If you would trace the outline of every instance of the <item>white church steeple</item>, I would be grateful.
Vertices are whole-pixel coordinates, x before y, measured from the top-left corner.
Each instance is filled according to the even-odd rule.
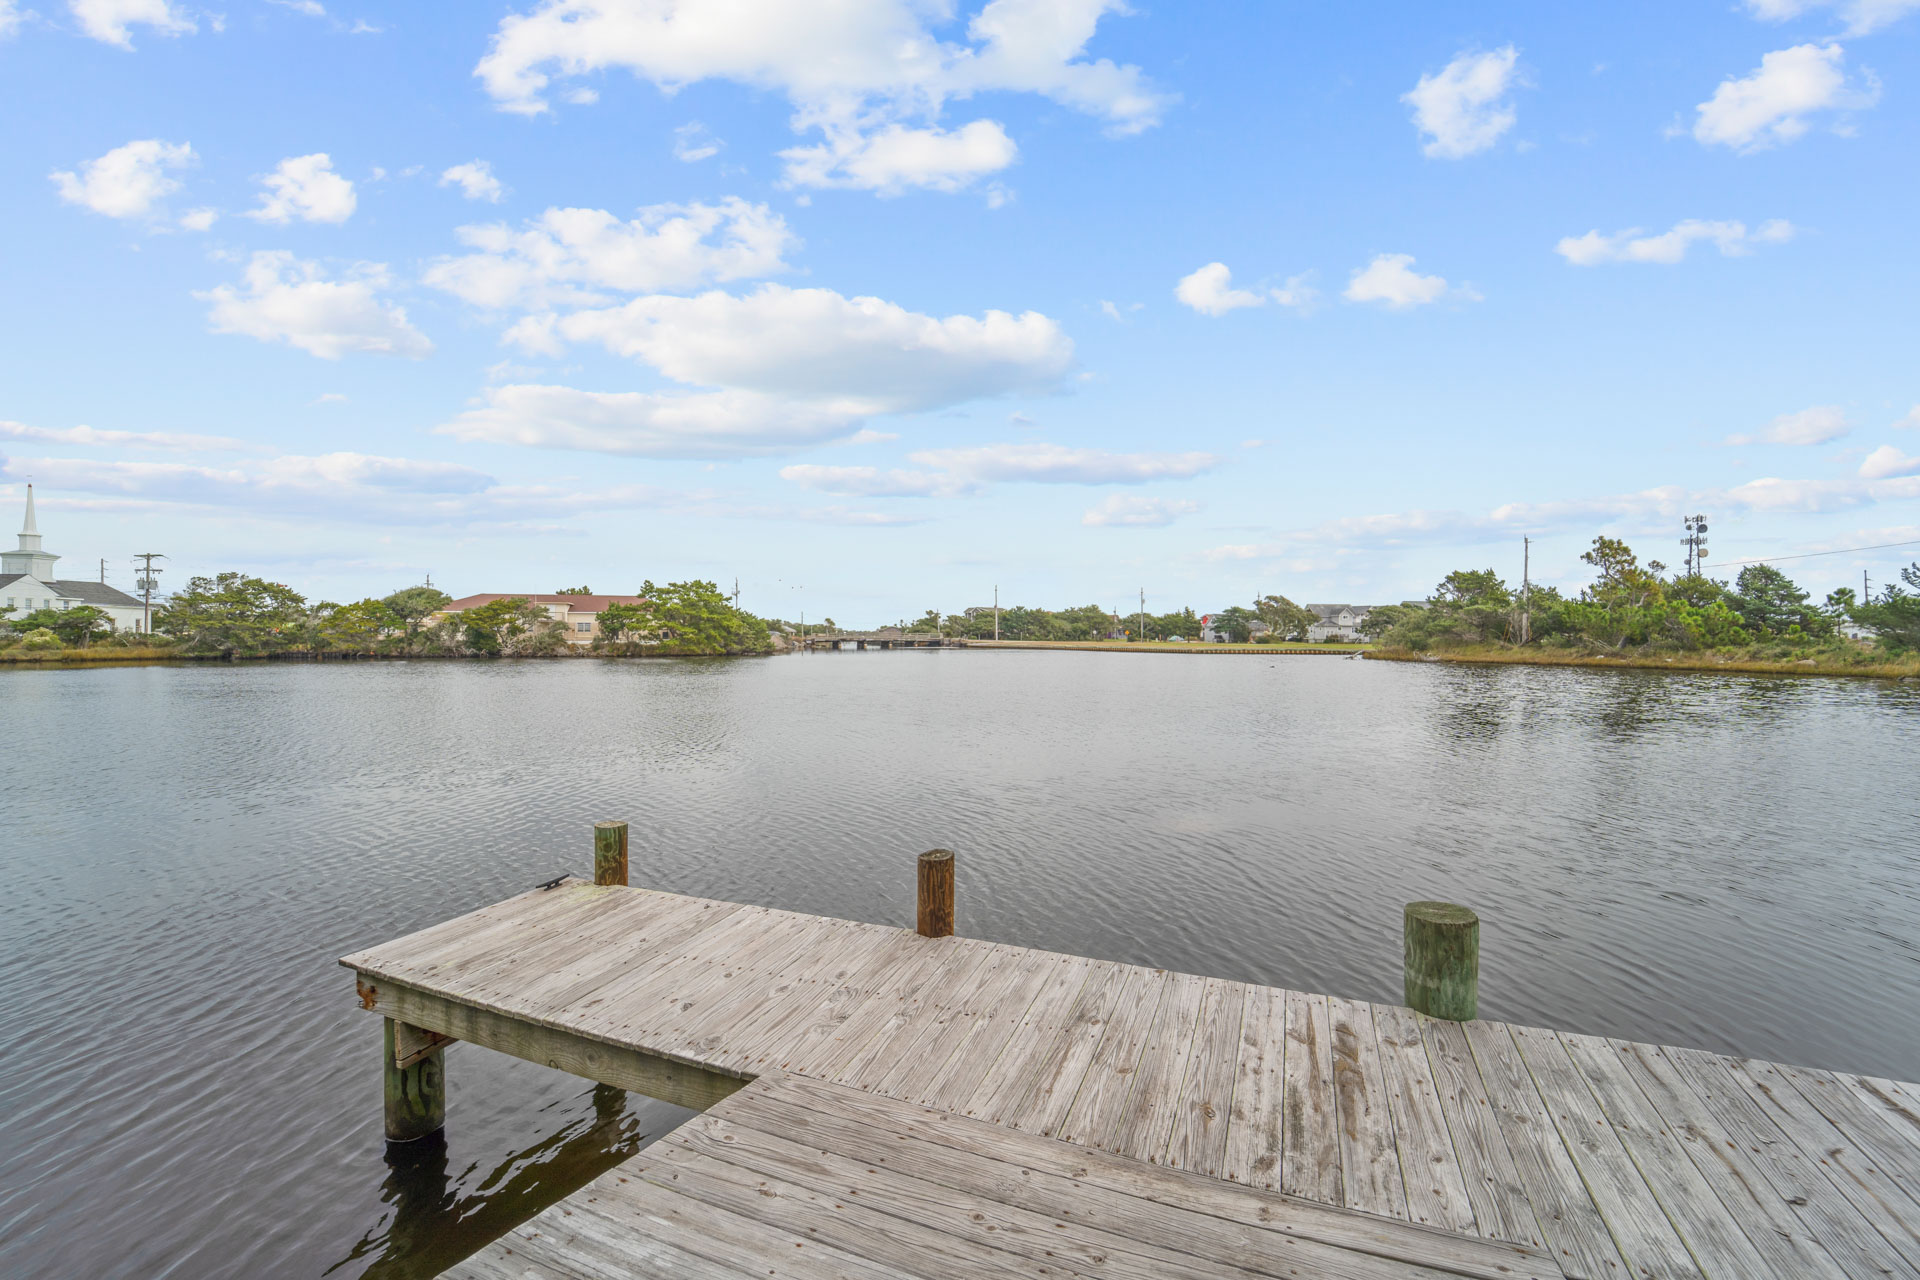
[[[15,551],[0,553],[0,574],[27,574],[43,583],[51,583],[55,562],[61,557],[45,552],[42,548],[42,538],[37,528],[32,484],[27,485],[25,521],[18,537],[18,547]]]

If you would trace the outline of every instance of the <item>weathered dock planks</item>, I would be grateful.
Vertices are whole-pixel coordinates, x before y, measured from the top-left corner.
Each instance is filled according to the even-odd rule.
[[[466,1040],[710,1112],[456,1269],[469,1280],[614,1275],[1205,1275],[1691,1277],[1920,1277],[1920,1086],[1495,1023],[1434,1021],[1405,1008],[645,890],[564,882],[347,957],[365,1007],[423,1031]]]

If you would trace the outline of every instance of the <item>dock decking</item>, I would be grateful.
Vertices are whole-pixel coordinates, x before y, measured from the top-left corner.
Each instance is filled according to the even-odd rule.
[[[364,1006],[400,1022],[708,1111],[454,1270],[470,1280],[652,1275],[1510,1277],[1899,1277],[1920,1280],[1920,1086],[1484,1021],[1436,1022],[1403,1008],[641,889],[564,882],[347,957]]]

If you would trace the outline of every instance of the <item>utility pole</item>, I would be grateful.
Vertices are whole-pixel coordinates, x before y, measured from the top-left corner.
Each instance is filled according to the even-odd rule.
[[[1000,638],[1000,613],[998,604],[997,587],[997,583],[994,587],[994,638],[997,642]]]
[[[1523,609],[1521,618],[1520,641],[1523,646],[1530,641],[1530,538],[1523,536]]]
[[[732,597],[733,607],[737,610],[740,593],[739,580],[736,576]]]
[[[151,633],[151,611],[152,597],[157,585],[156,574],[162,571],[153,567],[153,560],[169,558],[160,553],[140,553],[133,558],[143,562],[136,579],[136,588],[142,593],[143,605],[143,632]]]
[[[1861,599],[1861,604],[1866,604],[1870,602],[1870,585],[1867,570],[1863,569],[1863,583]]]
[[[1144,606],[1144,589],[1142,588],[1140,594],[1140,619],[1138,637],[1140,642],[1145,642],[1147,638],[1146,634]]]
[[[99,581],[103,586],[106,582],[106,561],[103,557],[99,562]]]

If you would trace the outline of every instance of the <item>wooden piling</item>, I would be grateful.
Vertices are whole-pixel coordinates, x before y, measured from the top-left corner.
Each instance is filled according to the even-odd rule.
[[[596,885],[629,885],[628,835],[628,823],[621,821],[603,821],[595,824],[594,881]]]
[[[1433,901],[1407,903],[1404,912],[1404,999],[1409,1007],[1434,1018],[1467,1022],[1477,1017],[1477,983],[1479,963],[1479,921],[1475,912],[1461,905]]]
[[[444,1052],[438,1049],[420,1055],[406,1067],[399,1066],[402,1025],[391,1018],[385,1018],[383,1047],[385,1130],[387,1142],[401,1144],[415,1142],[440,1134],[444,1127],[445,1109]]]
[[[918,859],[917,890],[917,931],[923,937],[945,937],[953,935],[955,904],[954,856],[950,850],[936,849],[921,854]]]

